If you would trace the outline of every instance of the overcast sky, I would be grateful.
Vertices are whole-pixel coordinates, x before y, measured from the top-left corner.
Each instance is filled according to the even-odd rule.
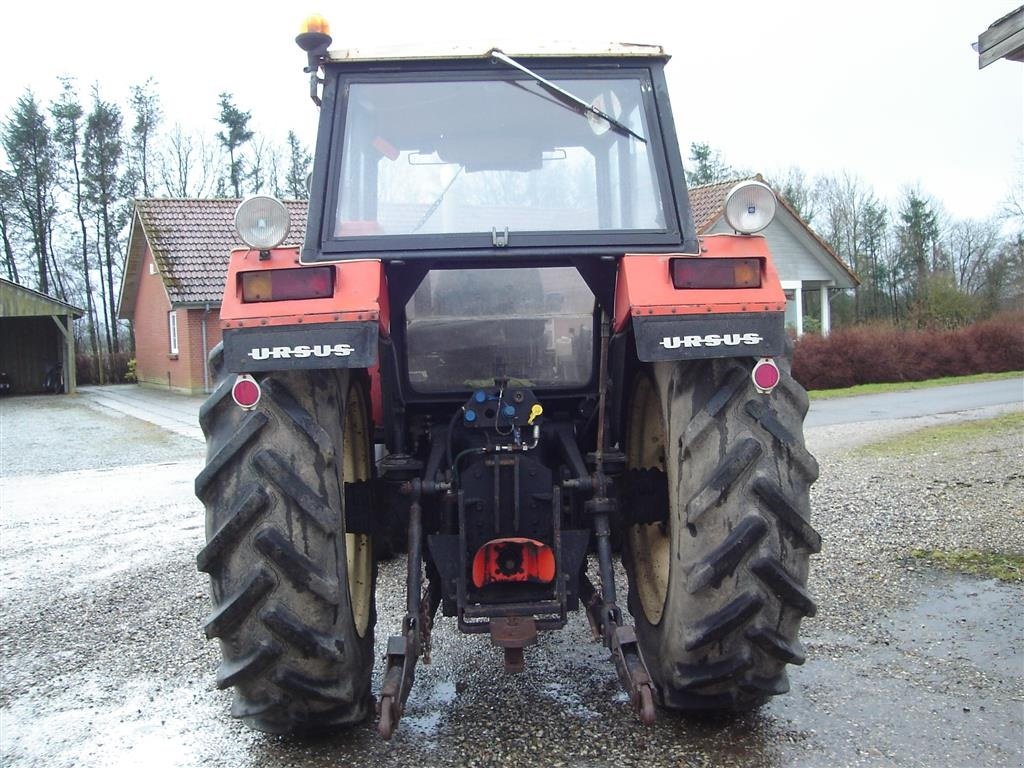
[[[131,4],[53,0],[43,3],[7,3],[0,17],[0,109],[4,115],[27,87],[47,101],[58,93],[58,75],[75,75],[84,97],[91,83],[98,82],[105,98],[127,103],[128,86],[154,76],[168,124],[214,132],[218,93],[232,91],[240,108],[252,111],[252,127],[281,144],[290,128],[311,145],[315,136],[316,109],[309,100],[303,53],[292,42],[305,12],[322,12],[331,23],[336,48],[392,44],[420,39],[488,45],[506,40],[655,42],[674,55],[666,70],[685,161],[690,141],[704,141],[720,149],[728,163],[769,174],[795,164],[810,174],[848,170],[866,180],[885,200],[894,201],[905,185],[917,185],[958,217],[985,217],[995,212],[1024,163],[1024,65],[1002,60],[979,72],[971,44],[991,22],[1015,8],[1019,0],[880,0],[800,2],[781,0],[675,3],[640,0],[595,1],[441,2],[390,0],[383,2],[235,2],[182,0]]]

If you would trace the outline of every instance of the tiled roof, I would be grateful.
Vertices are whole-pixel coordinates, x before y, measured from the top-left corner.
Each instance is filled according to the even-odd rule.
[[[719,217],[724,209],[725,197],[729,190],[741,180],[739,179],[725,181],[689,188],[690,203],[694,219],[694,224],[698,234],[703,234]]]
[[[120,300],[119,317],[131,319],[133,313],[139,273],[147,245],[151,249],[172,305],[210,303],[219,304],[223,294],[229,254],[233,248],[245,247],[234,229],[234,214],[240,201],[236,199],[151,199],[136,199],[126,267]],[[290,230],[283,246],[300,246],[306,231],[307,201],[285,201],[291,216]]]

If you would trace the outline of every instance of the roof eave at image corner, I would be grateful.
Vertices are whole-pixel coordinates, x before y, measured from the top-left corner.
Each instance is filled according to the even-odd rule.
[[[1021,6],[993,22],[985,31],[980,34],[974,47],[979,56],[979,70],[1001,59],[1018,62],[1024,62],[1024,6]]]

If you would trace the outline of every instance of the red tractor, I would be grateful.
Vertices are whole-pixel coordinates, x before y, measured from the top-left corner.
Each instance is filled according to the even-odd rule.
[[[736,233],[696,236],[664,75],[667,56],[658,46],[615,45],[589,52],[469,50],[429,56],[327,50],[332,38],[316,17],[300,36],[320,117],[304,246],[280,248],[290,223],[287,208],[273,198],[253,197],[240,204],[235,223],[247,248],[232,252],[221,316],[224,343],[213,355],[222,382],[200,412],[209,455],[195,487],[207,510],[207,541],[197,565],[211,576],[214,609],[204,629],[222,648],[217,684],[236,690],[232,713],[260,731],[289,732],[331,729],[379,716],[378,729],[389,738],[399,721],[439,608],[464,633],[489,635],[512,671],[524,667],[524,650],[582,606],[643,723],[652,723],[657,707],[695,711],[748,709],[788,689],[785,665],[805,660],[797,628],[816,608],[806,589],[809,554],[820,550],[820,537],[809,524],[808,490],[818,471],[801,437],[807,394],[789,375],[782,289],[761,231],[773,218],[776,202],[769,187],[741,182],[725,200],[725,217]],[[382,688],[373,696],[376,553],[398,540],[407,552],[407,613],[386,647]],[[619,551],[629,579],[625,613],[612,562]]]

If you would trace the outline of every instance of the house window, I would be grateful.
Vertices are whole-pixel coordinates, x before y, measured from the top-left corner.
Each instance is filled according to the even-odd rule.
[[[170,354],[175,355],[179,353],[178,340],[177,313],[173,310],[168,313],[168,321],[170,345]]]

